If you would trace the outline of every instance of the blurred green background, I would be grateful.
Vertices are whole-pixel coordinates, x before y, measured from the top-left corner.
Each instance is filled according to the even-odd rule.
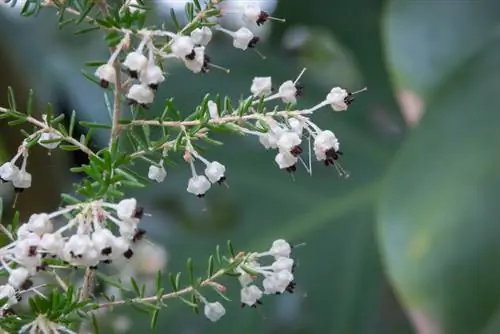
[[[230,75],[215,70],[204,76],[194,76],[181,67],[167,66],[169,77],[158,93],[165,98],[174,96],[176,106],[189,111],[207,93],[221,93],[236,97],[248,93],[252,77],[272,75],[275,84],[295,77],[303,67],[309,68],[302,81],[306,90],[299,106],[311,106],[322,100],[334,84],[353,90],[368,87],[345,114],[324,110],[313,117],[319,126],[333,130],[340,139],[344,157],[341,165],[352,173],[349,179],[340,178],[333,169],[315,164],[312,177],[301,169],[294,180],[274,166],[274,153],[266,151],[252,138],[218,135],[227,145],[211,148],[205,156],[226,164],[229,187],[211,190],[204,204],[184,191],[190,171],[182,165],[168,170],[167,182],[134,194],[153,215],[146,223],[151,238],[165,246],[170,256],[167,271],[183,270],[186,257],[192,257],[201,274],[215,245],[231,239],[238,250],[263,250],[279,237],[307,245],[295,250],[297,287],[295,294],[266,298],[260,309],[240,309],[237,301],[227,304],[227,316],[214,325],[176,302],[160,313],[157,333],[190,333],[348,334],[353,333],[500,334],[500,58],[500,2],[496,0],[293,0],[263,1],[274,16],[286,18],[287,22],[268,25],[267,38],[258,49],[268,57],[264,61],[256,53],[234,50],[226,36],[218,36],[208,49],[213,62],[231,69]],[[107,57],[100,33],[73,37],[71,30],[58,32],[54,13],[48,10],[36,19],[22,19],[7,10],[1,10],[0,91],[12,84],[20,97],[30,88],[37,90],[40,104],[52,101],[59,113],[76,109],[80,119],[109,122],[101,91],[80,75],[83,62]],[[82,155],[53,154],[49,159],[41,149],[29,159],[34,178],[33,188],[20,198],[20,207],[25,214],[49,209],[58,204],[58,193],[70,190],[75,176],[62,174],[70,164],[82,163]],[[2,154],[6,158],[19,144],[19,129],[10,129],[0,122]],[[149,317],[119,309],[135,318],[130,332],[149,331]],[[159,20],[169,21],[166,8],[176,1],[155,1]],[[98,133],[93,144],[97,147],[106,145],[106,133]],[[159,113],[163,105],[160,98],[150,112]],[[238,300],[236,283],[230,296]],[[8,199],[9,190],[2,188],[0,194]]]

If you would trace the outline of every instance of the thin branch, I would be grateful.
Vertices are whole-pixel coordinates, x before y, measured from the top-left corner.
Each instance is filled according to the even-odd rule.
[[[164,127],[180,127],[178,128],[193,126],[197,126],[203,124],[211,124],[213,125],[231,123],[235,123],[239,121],[251,120],[255,120],[262,119],[266,117],[291,117],[301,115],[306,115],[314,113],[311,109],[304,109],[306,110],[290,111],[282,111],[270,112],[262,114],[255,113],[246,115],[239,116],[231,115],[209,120],[208,122],[199,120],[185,121],[170,121],[148,120],[134,120],[127,124],[127,126],[139,126],[146,125]]]
[[[83,152],[90,156],[97,156],[92,150],[74,138],[69,136],[66,136],[61,132],[36,119],[31,116],[26,117],[26,121],[38,127],[44,131],[57,134],[62,140],[67,142],[79,148]],[[11,110],[6,108],[0,107],[0,112],[5,114],[11,112]]]

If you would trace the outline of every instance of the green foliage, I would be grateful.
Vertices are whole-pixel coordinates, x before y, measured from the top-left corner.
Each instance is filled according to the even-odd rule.
[[[500,43],[496,29],[498,25],[498,3],[490,1],[479,6],[473,1],[427,3],[395,0],[388,7],[386,29],[388,36],[388,53],[391,59],[398,89],[413,89],[422,97],[426,106],[424,118],[403,145],[390,169],[378,209],[380,245],[392,280],[404,303],[420,328],[436,328],[441,333],[496,333],[500,330],[499,309],[500,250],[497,231],[500,212],[497,202],[500,183],[500,158],[497,145],[500,141],[500,100],[497,89],[500,85],[500,72],[496,70],[500,52]],[[439,33],[426,34],[437,29]]]

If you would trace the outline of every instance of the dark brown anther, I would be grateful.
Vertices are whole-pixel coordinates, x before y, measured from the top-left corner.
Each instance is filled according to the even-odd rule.
[[[112,252],[112,247],[106,247],[101,250],[101,254],[105,256],[110,255]]]
[[[28,250],[28,256],[32,257],[35,256],[36,256],[37,252],[36,254],[37,250],[37,246],[30,246]]]
[[[291,149],[290,153],[294,156],[296,157],[300,155],[303,151],[301,147],[299,146],[295,146]]]
[[[144,214],[144,208],[141,206],[137,206],[135,211],[134,214],[134,218],[141,219],[143,218]]]
[[[294,166],[287,167],[285,170],[290,173],[296,172],[296,165],[292,165]]]
[[[221,185],[226,181],[226,177],[224,176],[223,176],[216,182],[220,185]]]
[[[297,97],[299,97],[303,96],[304,92],[304,85],[300,83],[297,83],[295,84],[296,92],[295,96]]]
[[[294,293],[294,291],[296,284],[295,282],[290,282],[288,286],[287,286],[285,290],[290,293]]]
[[[142,239],[146,233],[147,232],[143,229],[141,228],[137,228],[135,233],[132,239],[132,242],[136,242]]]
[[[107,260],[102,260],[101,263],[107,264],[111,264],[112,262],[112,260],[110,259],[105,259]]]
[[[129,249],[123,254],[125,258],[129,259],[133,256],[134,252],[133,253],[132,249]]]
[[[20,286],[21,290],[26,290],[30,289],[33,285],[33,281],[29,279],[28,279]]]
[[[189,60],[194,60],[196,56],[195,50],[193,49],[190,54],[186,55],[185,58]]]
[[[154,91],[156,92],[158,90],[159,84],[149,84],[148,87]]]
[[[344,99],[344,103],[347,103],[345,104],[350,105],[355,99],[352,93],[350,92],[348,92],[348,97],[347,95]]]
[[[96,265],[94,266],[89,266],[89,269],[91,270],[95,270],[99,267]]]
[[[109,82],[103,79],[101,79],[99,85],[100,83],[100,87],[106,89],[109,87]]]
[[[202,198],[205,197],[205,194],[200,194],[196,195],[198,198]]]
[[[264,24],[269,18],[269,13],[265,12],[266,11],[261,11],[257,20],[256,23],[259,26]]]
[[[138,73],[137,71],[129,70],[128,71],[129,76],[133,79],[138,79]]]
[[[250,40],[250,41],[248,45],[249,48],[255,48],[260,39],[260,38],[256,36],[254,37]]]
[[[14,188],[15,193],[18,194],[23,193],[25,189],[23,188]]]

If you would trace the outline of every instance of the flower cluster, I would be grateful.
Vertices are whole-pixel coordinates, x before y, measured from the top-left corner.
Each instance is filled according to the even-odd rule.
[[[58,259],[72,266],[81,266],[95,269],[101,263],[110,263],[114,260],[123,257],[128,259],[133,256],[134,243],[142,238],[146,232],[138,226],[144,210],[137,203],[135,199],[131,198],[123,200],[116,204],[99,201],[70,206],[51,213],[32,214],[28,221],[18,227],[15,240],[0,249],[0,260],[5,270],[9,273],[8,286],[2,286],[2,293],[12,298],[11,292],[20,289],[28,289],[32,284],[30,278],[38,272],[47,268],[44,258]],[[54,229],[54,219],[66,217],[69,221],[58,229]],[[12,303],[14,299],[9,299],[8,305]]]
[[[248,306],[253,308],[262,303],[261,299],[266,295],[281,294],[285,292],[294,293],[295,284],[293,272],[295,268],[294,260],[290,257],[292,249],[291,245],[286,241],[282,239],[278,239],[273,242],[269,250],[261,253],[251,253],[244,257],[243,261],[234,269],[234,274],[238,274],[238,279],[241,287],[240,292],[240,299],[242,307]],[[220,302],[208,302],[204,300],[205,304],[204,311],[206,317],[212,321],[217,321],[226,313],[225,309]],[[261,258],[271,257],[275,260],[269,265],[260,265]],[[256,282],[262,276],[262,288],[259,287]]]
[[[24,142],[19,148],[17,153],[11,160],[6,162],[0,166],[0,180],[3,182],[11,182],[16,192],[21,192],[25,189],[30,188],[32,183],[32,176],[27,170],[28,150],[26,142]],[[22,160],[20,168],[16,165],[21,158]]]
[[[195,73],[207,73],[210,67],[223,68],[212,63],[206,52],[206,47],[212,39],[214,29],[232,37],[234,47],[243,50],[255,47],[260,39],[248,27],[242,27],[234,32],[219,26],[214,27],[203,25],[199,25],[188,34],[174,33],[163,30],[139,30],[138,35],[142,37],[140,43],[134,51],[128,53],[122,63],[124,69],[128,75],[129,79],[123,82],[129,85],[127,95],[130,104],[140,105],[145,108],[154,101],[155,93],[159,86],[165,79],[162,68],[155,63],[161,63],[166,59],[174,59],[181,60],[188,69]],[[124,36],[106,63],[98,67],[95,72],[95,76],[100,80],[101,87],[106,88],[111,84],[116,84],[117,74],[115,64],[118,56],[129,47],[132,32],[128,30],[123,30]],[[244,7],[240,14],[247,25],[261,25],[270,18],[269,14],[263,11],[255,3]],[[166,37],[170,40],[161,48],[155,47],[154,37]]]

